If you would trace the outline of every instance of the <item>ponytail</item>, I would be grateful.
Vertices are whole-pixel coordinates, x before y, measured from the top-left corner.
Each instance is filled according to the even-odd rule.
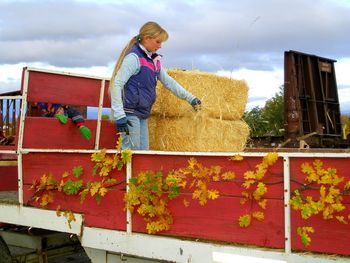
[[[115,78],[120,68],[124,58],[125,58],[126,54],[131,47],[138,41],[138,36],[136,36],[132,38],[124,48],[121,53],[114,67],[113,71],[109,84],[109,95],[113,91],[115,82]]]
[[[117,74],[126,55],[130,48],[138,42],[141,42],[144,37],[147,36],[154,38],[160,36],[163,42],[167,40],[168,38],[168,34],[161,26],[154,22],[151,21],[146,23],[140,28],[139,33],[139,34],[131,39],[122,51],[114,67],[114,69],[110,80],[109,87],[109,96],[112,97],[115,90],[115,79]],[[112,117],[113,115],[113,109],[112,111]]]

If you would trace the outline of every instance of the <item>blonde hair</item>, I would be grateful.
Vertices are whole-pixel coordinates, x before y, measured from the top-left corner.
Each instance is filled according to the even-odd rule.
[[[115,78],[119,70],[124,58],[131,47],[139,41],[142,42],[143,38],[147,36],[153,38],[161,37],[162,41],[163,42],[167,40],[168,38],[168,34],[160,25],[155,22],[150,21],[150,22],[145,23],[139,30],[139,34],[132,38],[124,48],[121,53],[114,67],[114,69],[110,80],[109,91],[110,95],[112,93],[111,92],[114,87],[115,82]]]

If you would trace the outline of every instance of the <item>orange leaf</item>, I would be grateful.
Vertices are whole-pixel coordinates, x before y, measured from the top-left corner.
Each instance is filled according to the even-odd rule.
[[[187,199],[183,199],[183,203],[185,207],[189,207],[190,204],[188,200]]]

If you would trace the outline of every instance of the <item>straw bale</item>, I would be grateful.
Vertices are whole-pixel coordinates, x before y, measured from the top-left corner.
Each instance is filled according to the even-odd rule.
[[[244,113],[248,97],[248,88],[246,82],[243,80],[236,80],[225,77],[203,72],[183,70],[170,69],[166,72],[185,88],[202,101],[202,111],[206,113],[209,117],[214,118],[228,120],[239,120]],[[161,115],[165,117],[179,117],[190,116],[193,111],[189,103],[183,100],[179,99],[174,95],[159,82],[158,81],[157,90],[157,99],[153,107],[152,114]]]
[[[150,149],[154,150],[173,151],[193,151],[216,152],[232,152],[243,151],[249,134],[249,127],[244,121],[238,120],[222,120],[209,117],[205,114],[201,113],[197,113],[195,117],[188,117],[174,118],[164,117],[157,115],[151,115],[149,119]]]

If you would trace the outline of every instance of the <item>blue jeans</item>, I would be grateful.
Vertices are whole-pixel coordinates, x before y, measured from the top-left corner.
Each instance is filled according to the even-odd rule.
[[[128,148],[134,150],[149,150],[149,141],[148,120],[146,119],[141,119],[134,115],[131,115],[127,114],[127,119],[131,122],[132,126],[128,125],[129,131],[130,134],[128,135],[123,134],[121,135],[123,139],[122,145],[122,149],[124,149]]]

